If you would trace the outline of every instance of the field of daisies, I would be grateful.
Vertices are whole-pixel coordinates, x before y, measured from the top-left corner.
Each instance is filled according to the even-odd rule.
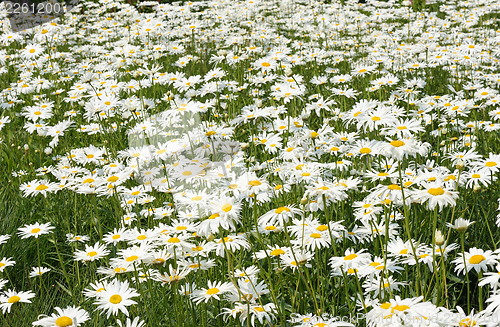
[[[11,30],[5,9],[0,17],[0,325],[57,327],[232,326],[500,326],[500,183],[500,2],[487,0],[449,1],[399,1],[225,0],[167,3],[114,0],[80,0],[69,14],[20,33]]]

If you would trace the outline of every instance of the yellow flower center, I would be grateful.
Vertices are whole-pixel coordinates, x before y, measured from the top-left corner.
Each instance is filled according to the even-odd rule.
[[[15,295],[13,296],[12,296],[8,299],[8,303],[15,303],[19,302],[21,298],[19,296]]]
[[[381,118],[377,116],[375,116],[371,118],[373,122],[374,121],[378,121],[382,119]]]
[[[312,233],[310,236],[313,238],[321,238],[321,234],[317,233]]]
[[[280,207],[276,209],[275,212],[276,214],[280,214],[284,211],[288,212],[291,210],[286,207]]]
[[[41,231],[41,229],[39,228],[35,228],[31,230],[31,233],[35,234]]]
[[[368,154],[372,152],[370,148],[364,147],[360,149],[360,153],[363,154]]]
[[[328,229],[328,226],[326,225],[321,225],[316,228],[318,231],[324,231]]]
[[[381,308],[383,309],[387,309],[386,310],[390,308],[391,306],[390,302],[386,302],[382,304],[381,303]]]
[[[42,185],[37,186],[35,189],[38,191],[42,191],[48,189],[48,186],[42,184]]]
[[[438,196],[443,194],[446,192],[440,187],[436,188],[430,188],[428,191],[428,193],[434,196]]]
[[[227,213],[227,212],[231,211],[232,207],[233,206],[229,204],[225,204],[222,206],[222,210]]]
[[[401,187],[400,186],[395,184],[392,184],[388,186],[388,189],[393,190],[401,190]]]
[[[179,238],[175,237],[173,237],[169,239],[168,242],[171,243],[178,243],[180,242]]]
[[[87,255],[87,256],[92,257],[97,255],[97,252],[95,251],[90,251],[92,252],[88,252]]]
[[[217,288],[211,288],[207,290],[206,294],[209,295],[213,295],[219,293],[220,290]]]
[[[391,141],[390,144],[395,147],[400,147],[405,145],[406,144],[402,141],[398,140],[393,140],[395,141]]]
[[[472,176],[470,177],[475,178],[480,178],[480,174],[472,174]]]
[[[492,161],[488,161],[490,162],[486,162],[485,165],[487,167],[493,167],[497,165],[497,163]]]
[[[346,261],[355,259],[357,256],[358,255],[354,253],[349,255],[348,255],[344,257],[344,261],[345,259]]]
[[[397,305],[393,307],[393,311],[395,310],[400,311],[404,311],[410,309],[410,307],[406,305]]]
[[[115,294],[110,297],[109,301],[114,304],[118,304],[121,303],[122,299],[122,298],[119,294]]]
[[[259,180],[253,180],[255,181],[251,181],[250,180],[249,185],[254,186],[258,186],[262,184]]]
[[[469,327],[476,326],[476,322],[473,320],[467,317],[467,318],[462,319],[459,324],[459,327]]]
[[[64,316],[62,316],[58,318],[55,323],[57,327],[64,327],[71,326],[73,325],[73,321],[70,317]]]
[[[118,181],[119,177],[116,176],[112,176],[107,179],[107,181],[111,183]]]
[[[269,253],[273,256],[278,256],[286,253],[285,252],[285,251],[281,249],[276,249],[272,251]]]
[[[138,258],[138,256],[134,255],[127,257],[126,260],[127,262],[131,262],[137,260]]]
[[[469,263],[472,264],[479,264],[486,259],[483,255],[474,255],[469,259]]]

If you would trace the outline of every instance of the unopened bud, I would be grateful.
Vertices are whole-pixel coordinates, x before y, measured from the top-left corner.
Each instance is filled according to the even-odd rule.
[[[439,246],[441,246],[445,243],[445,239],[444,236],[440,230],[436,230],[435,233],[435,244]]]
[[[29,150],[29,145],[27,144],[24,145],[24,149],[25,151]]]
[[[284,72],[285,72],[286,76],[290,76],[293,75],[293,70],[292,72],[291,68],[287,67]]]
[[[308,203],[308,199],[307,198],[303,198],[300,200],[300,204],[303,205],[307,204]]]
[[[52,152],[52,148],[48,147],[46,148],[45,148],[44,152],[46,155],[50,155]]]
[[[479,184],[475,184],[473,188],[473,191],[477,193],[477,192],[481,191],[481,186]]]
[[[241,143],[241,148],[244,150],[248,148],[249,148],[250,144],[248,143]]]
[[[461,159],[459,159],[456,164],[456,168],[461,171],[465,168],[465,162]]]

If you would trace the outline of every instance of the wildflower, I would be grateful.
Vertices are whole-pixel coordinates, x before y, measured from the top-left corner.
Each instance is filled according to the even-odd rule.
[[[123,312],[127,317],[128,315],[127,305],[128,306],[138,303],[130,298],[136,297],[141,295],[135,291],[137,290],[130,287],[127,281],[122,282],[116,279],[111,282],[106,284],[103,291],[98,294],[95,305],[98,305],[97,309],[107,311],[107,315],[108,319],[111,314],[117,315],[119,311]]]
[[[4,271],[6,267],[13,266],[16,262],[10,258],[3,257],[0,261],[0,272],[2,272]]]
[[[106,245],[103,245],[98,242],[93,246],[85,245],[85,251],[79,250],[78,249],[75,251],[74,256],[76,261],[81,261],[85,262],[98,260],[106,256],[110,253],[110,251],[106,249]]]
[[[224,294],[232,291],[234,287],[231,283],[215,282],[208,281],[208,288],[203,288],[196,290],[192,293],[191,297],[196,304],[203,302],[207,303],[209,301],[213,298],[217,300],[221,300],[221,296]]]
[[[475,223],[475,221],[473,222],[469,222],[471,221],[461,218],[456,219],[453,224],[449,223],[447,223],[447,227],[453,228],[459,232],[465,232],[468,228],[471,225]]]
[[[34,224],[29,224],[24,226],[20,228],[18,233],[21,237],[23,239],[27,238],[32,237],[38,238],[41,235],[47,234],[51,232],[51,230],[55,228],[49,223],[42,224],[36,223]]]
[[[32,271],[30,272],[29,276],[33,278],[34,277],[41,276],[41,275],[50,271],[52,270],[50,268],[42,267],[32,267]]]
[[[452,262],[456,265],[455,268],[455,272],[462,273],[466,268],[468,272],[473,269],[478,273],[487,270],[489,265],[490,266],[498,264],[496,260],[496,255],[493,254],[491,250],[484,251],[475,247],[464,253],[459,253],[459,256]]]
[[[36,321],[32,323],[33,326],[52,327],[75,327],[79,326],[91,318],[90,317],[87,311],[75,306],[71,306],[63,309],[55,306],[55,311],[58,313],[54,313],[50,316],[47,316]]]
[[[24,303],[31,303],[30,299],[35,297],[35,293],[30,291],[22,292],[17,292],[11,289],[3,292],[0,296],[0,308],[5,315],[6,312],[10,313],[11,307],[19,302]]]
[[[447,205],[455,206],[456,202],[456,199],[458,199],[458,192],[448,189],[443,185],[438,182],[432,182],[430,183],[423,183],[424,189],[419,191],[415,191],[413,195],[416,199],[421,201],[422,203],[427,201],[427,206],[429,210],[433,210],[437,205],[441,211]]]

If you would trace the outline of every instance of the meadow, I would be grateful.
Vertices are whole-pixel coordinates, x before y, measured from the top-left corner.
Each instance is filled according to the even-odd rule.
[[[0,13],[0,326],[80,326],[119,327],[172,326],[455,326],[500,326],[500,187],[497,176],[500,169],[500,2],[486,0],[408,1],[226,0],[162,3],[155,1],[81,0],[68,14],[25,31],[12,32],[5,8]]]

